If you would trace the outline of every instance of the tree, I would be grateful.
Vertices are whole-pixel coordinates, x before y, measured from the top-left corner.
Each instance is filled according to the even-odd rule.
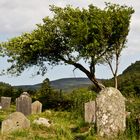
[[[41,85],[41,86],[37,92],[36,96],[41,97],[47,97],[51,96],[52,88],[51,90],[50,82],[48,78],[46,78]]]
[[[10,85],[6,83],[0,82],[0,96],[12,97],[13,95],[14,88]]]
[[[127,41],[127,36],[129,32],[129,28],[131,16],[134,11],[132,8],[126,6],[122,6],[116,5],[117,4],[112,5],[109,3],[107,3],[108,7],[107,13],[109,18],[108,27],[109,28],[111,32],[107,35],[109,35],[108,44],[108,46],[112,46],[112,51],[108,51],[104,58],[105,58],[106,63],[108,64],[110,68],[114,78],[114,83],[116,89],[118,87],[117,76],[119,61],[119,59],[121,55],[122,49],[126,47],[125,45]],[[113,70],[113,64],[115,65]],[[113,62],[114,59],[114,64]]]
[[[97,64],[109,62],[109,66],[115,55],[116,55],[118,59],[118,51],[120,53],[124,46],[129,27],[130,21],[131,16],[134,11],[131,7],[121,6],[113,4],[106,4],[106,6],[103,10],[96,7],[90,4],[88,9],[71,8],[71,6],[67,6],[64,8],[53,6],[52,5],[50,9],[54,14],[53,18],[47,17],[43,19],[43,24],[38,24],[36,29],[29,33],[25,33],[18,37],[16,37],[2,44],[3,52],[5,55],[9,56],[8,62],[11,62],[11,66],[8,70],[9,73],[14,74],[19,74],[27,68],[33,66],[38,66],[39,68],[36,74],[45,74],[47,70],[47,63],[53,66],[60,64],[69,64],[80,70],[86,74],[89,79],[93,82],[98,89],[104,88],[104,85],[99,82],[96,78],[95,73],[95,67]],[[80,60],[84,60],[89,66],[89,68],[84,67],[80,62]],[[126,18],[128,22],[125,23]],[[118,26],[117,23],[121,23]],[[124,41],[123,44],[120,42]],[[122,25],[124,23],[127,25]],[[116,76],[116,73],[113,75]]]

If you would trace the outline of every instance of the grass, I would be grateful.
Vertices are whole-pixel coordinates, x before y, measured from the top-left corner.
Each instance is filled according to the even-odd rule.
[[[103,138],[99,137],[96,133],[96,129],[93,126],[93,124],[89,124],[84,122],[83,118],[79,115],[75,115],[75,112],[59,111],[47,110],[39,114],[36,114],[28,116],[28,118],[31,122],[31,126],[29,129],[14,131],[8,134],[0,134],[0,140],[111,140],[107,138]],[[137,100],[132,99],[130,100],[129,98],[127,105],[127,110],[131,112],[131,114],[127,120],[127,128],[125,132],[112,139],[113,140],[140,140],[140,127],[137,122],[136,117],[140,112],[139,108],[140,104],[140,99],[135,99]],[[52,125],[50,127],[46,127],[42,125],[38,125],[33,123],[33,119],[34,120],[40,117],[44,117],[50,120]],[[15,106],[11,106],[11,108],[5,111],[1,110],[0,111],[0,122],[1,122],[10,114],[15,111]]]
[[[0,135],[0,139],[5,140],[25,140],[29,139],[27,140],[72,140],[74,139],[74,135],[71,130],[73,129],[71,128],[78,128],[80,123],[82,119],[82,118],[77,119],[79,118],[74,119],[74,118],[70,112],[54,111],[46,111],[42,113],[37,115],[32,115],[28,116],[28,118],[31,122],[31,126],[30,129],[24,130],[22,130],[14,131],[8,134]],[[52,126],[48,127],[48,128],[42,125],[37,125],[33,123],[33,120],[39,118],[39,117],[43,117],[51,120],[52,124]],[[1,121],[5,119],[10,113],[12,113],[11,111],[7,110],[5,111],[1,111]]]

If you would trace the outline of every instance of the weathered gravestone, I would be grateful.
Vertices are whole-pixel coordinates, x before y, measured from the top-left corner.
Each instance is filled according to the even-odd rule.
[[[95,123],[95,101],[92,101],[85,103],[85,122],[91,123]]]
[[[41,113],[42,111],[42,103],[38,102],[40,101],[36,101],[32,103],[31,106],[31,108],[32,112],[31,110],[32,114],[34,114]]]
[[[2,109],[6,109],[10,108],[11,101],[11,97],[3,97],[2,95],[1,100],[1,105]]]
[[[43,126],[50,127],[51,125],[51,121],[45,118],[39,118],[33,121],[33,123],[40,125],[45,125]]]
[[[17,112],[21,112],[25,115],[30,115],[31,113],[31,106],[32,100],[30,96],[27,92],[24,92],[20,95],[21,96],[16,99],[16,110]]]
[[[102,90],[99,94],[96,99],[96,117],[97,131],[100,136],[112,136],[116,135],[120,132],[125,130],[126,126],[126,122],[125,105],[125,99],[122,95],[117,89],[110,87]]]
[[[23,127],[23,129],[31,127],[30,126],[30,121],[24,116],[25,115],[20,112],[15,112],[11,114],[10,114],[6,120],[2,121],[1,129],[1,133],[4,134],[5,133],[9,133],[15,130],[22,129]]]

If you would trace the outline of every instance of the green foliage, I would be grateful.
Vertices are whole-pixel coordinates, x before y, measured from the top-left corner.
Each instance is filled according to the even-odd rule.
[[[35,96],[31,96],[35,99],[33,100],[39,100],[43,105],[43,110],[46,109],[62,110],[66,110],[67,108],[67,111],[70,107],[70,103],[71,101],[65,97],[65,93],[64,93],[60,90],[61,91],[56,91],[51,88],[50,83],[48,79],[45,79],[41,85],[41,88],[38,89],[34,95]]]
[[[13,88],[11,85],[1,82],[0,83],[0,96],[12,97],[10,96],[12,96]]]
[[[131,16],[135,11],[130,7],[107,3],[105,9],[101,9],[95,6],[91,5],[86,9],[74,8],[70,6],[67,6],[63,8],[54,6],[51,6],[50,10],[54,13],[53,17],[47,17],[43,19],[43,24],[38,24],[36,29],[29,33],[25,33],[18,37],[13,38],[7,42],[1,44],[3,52],[3,54],[9,56],[8,62],[11,62],[11,66],[8,70],[8,73],[18,75],[22,72],[27,68],[33,66],[38,67],[37,74],[45,74],[47,71],[47,64],[53,65],[64,64],[68,64],[72,65],[80,70],[85,73],[90,80],[100,89],[103,87],[95,78],[95,65],[105,62],[108,60],[112,61],[114,54],[118,57],[125,46],[126,40],[127,35],[128,35]],[[84,60],[89,65],[89,69],[85,68],[81,63],[80,65],[80,60]]]
[[[140,61],[136,61],[135,63],[131,65],[127,68],[126,69],[122,74],[118,76],[118,88],[124,96],[129,98],[132,97],[138,97],[139,99],[140,95]],[[103,83],[107,86],[113,86],[113,79],[108,79],[110,80],[104,80]]]
[[[34,98],[44,97],[48,97],[48,99],[52,91],[50,84],[50,82],[48,78],[46,79],[45,79],[41,85],[41,87],[37,90]]]
[[[123,71],[123,74],[129,74],[134,72],[135,73],[140,73],[140,61],[136,61],[136,62],[131,64],[128,68]]]
[[[72,109],[71,111],[76,113],[74,114],[78,116],[81,115],[79,116],[84,116],[84,105],[85,103],[90,101],[95,100],[96,94],[94,91],[90,91],[87,89],[81,89],[83,88],[75,90],[70,94],[68,95],[71,100],[72,100],[71,109]]]
[[[17,89],[6,83],[0,82],[0,98],[1,96],[8,97],[12,97],[11,101],[12,99],[12,102],[14,102],[17,97],[23,92],[21,92],[22,90],[21,89]]]
[[[23,94],[23,89],[14,87],[6,83],[0,82],[0,98],[2,96],[7,97],[11,97],[12,104],[14,101],[15,103],[15,99],[21,95],[22,92]],[[35,92],[36,91],[28,90],[26,91],[32,96]]]
[[[127,127],[127,130],[126,128],[125,134],[128,138],[129,136],[129,139],[136,140],[140,139],[140,127],[138,121],[138,119],[134,118],[131,116],[128,118],[127,119],[126,123]]]

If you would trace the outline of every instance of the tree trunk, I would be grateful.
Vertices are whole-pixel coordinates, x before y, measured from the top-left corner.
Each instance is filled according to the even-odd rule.
[[[114,76],[114,81],[115,87],[117,90],[118,86],[118,83],[117,76]]]
[[[66,63],[72,65],[76,68],[77,68],[81,71],[87,75],[87,76],[99,90],[101,90],[106,87],[98,81],[97,80],[95,77],[95,75],[89,71],[84,67],[80,64],[79,63],[75,63],[75,62],[69,59],[69,60],[64,59],[66,58],[60,57],[61,59],[62,60]]]
[[[106,87],[96,79],[94,74],[93,74],[86,69],[80,64],[78,63],[74,63],[73,65],[80,70],[86,74],[87,76],[99,90],[103,90],[102,89]]]

